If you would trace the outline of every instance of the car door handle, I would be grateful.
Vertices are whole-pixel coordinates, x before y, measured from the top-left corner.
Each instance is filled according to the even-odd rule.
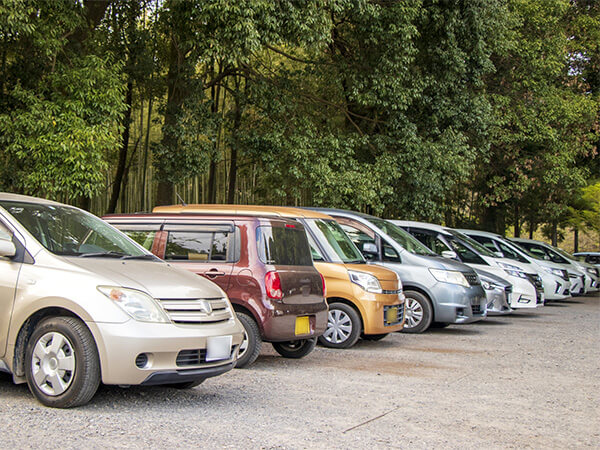
[[[224,276],[225,274],[225,272],[220,271],[217,269],[211,269],[205,273],[206,276],[210,278],[213,278],[219,276]]]

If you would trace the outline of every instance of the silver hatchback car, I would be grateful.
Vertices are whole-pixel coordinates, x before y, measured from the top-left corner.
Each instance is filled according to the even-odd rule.
[[[72,407],[84,404],[92,398],[100,383],[120,385],[144,385],[167,384],[179,388],[193,387],[206,379],[226,372],[234,367],[244,332],[225,293],[214,283],[161,261],[122,233],[91,214],[67,205],[30,197],[0,193],[0,364],[0,370],[11,373],[15,383],[26,383],[41,403],[54,407]]]

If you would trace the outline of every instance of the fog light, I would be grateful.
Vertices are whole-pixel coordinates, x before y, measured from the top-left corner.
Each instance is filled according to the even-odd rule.
[[[459,316],[464,316],[464,308],[457,308],[456,311],[456,315]]]
[[[141,369],[145,368],[148,364],[149,358],[148,360],[148,355],[145,353],[140,353],[136,358],[135,363],[137,367]]]

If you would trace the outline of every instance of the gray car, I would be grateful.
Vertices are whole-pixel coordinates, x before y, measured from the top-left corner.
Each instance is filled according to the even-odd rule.
[[[421,243],[389,221],[368,215],[344,210],[314,208],[335,218],[370,262],[394,270],[401,277],[406,298],[406,313],[405,332],[418,333],[425,331],[432,325],[440,326],[469,323],[484,319],[487,315],[486,296],[478,276],[473,269],[459,262],[439,257]]]

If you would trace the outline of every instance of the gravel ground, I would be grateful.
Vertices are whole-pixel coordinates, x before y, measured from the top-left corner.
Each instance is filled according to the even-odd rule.
[[[186,392],[165,388],[132,388],[102,387],[89,405],[73,410],[56,410],[43,407],[32,398],[25,385],[14,386],[7,375],[0,374],[0,440],[3,448],[200,447],[251,448],[419,448],[444,447],[497,448],[600,447],[600,296],[594,295],[551,304],[539,310],[492,318],[478,324],[448,327],[421,335],[394,334],[379,342],[362,341],[353,349],[342,351],[320,348],[303,360],[284,360],[266,343],[258,360],[250,369],[233,371]]]

